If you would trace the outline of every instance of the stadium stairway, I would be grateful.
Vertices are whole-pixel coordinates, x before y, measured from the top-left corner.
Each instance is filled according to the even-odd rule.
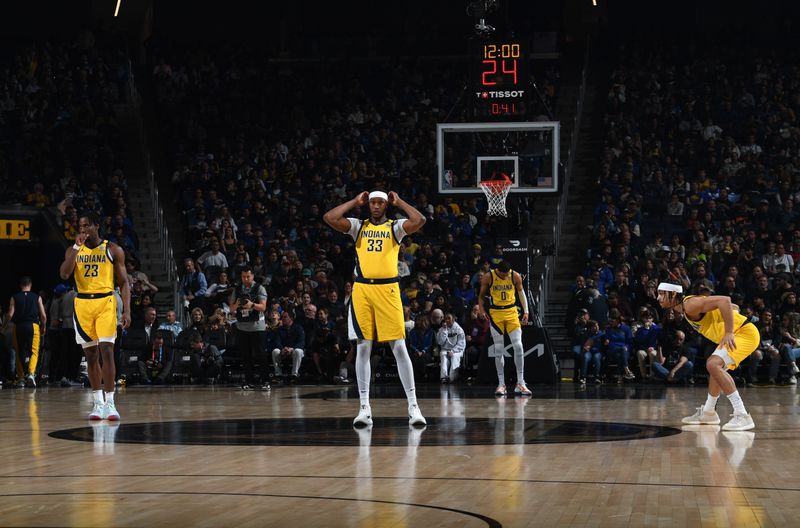
[[[130,212],[139,241],[138,257],[140,262],[140,268],[159,289],[160,293],[155,296],[155,304],[159,318],[163,318],[165,312],[173,307],[172,286],[168,281],[166,256],[161,249],[161,235],[158,231],[156,221],[156,213],[152,205],[150,185],[147,177],[139,132],[132,105],[120,105],[117,110],[117,118],[125,150],[122,157],[123,170],[128,184],[128,204]]]
[[[562,378],[573,378],[574,365],[568,328],[571,323],[565,320],[575,276],[583,272],[587,260],[585,254],[592,221],[592,211],[596,200],[594,178],[598,169],[597,164],[602,148],[602,117],[601,106],[604,83],[597,80],[603,77],[592,66],[588,72],[582,118],[573,170],[570,181],[566,215],[560,238],[559,252],[555,260],[552,287],[548,304],[545,308],[544,326],[547,330],[560,364]],[[562,145],[569,145],[569,133],[562,133]],[[552,223],[538,228],[552,232]],[[561,154],[566,163],[566,151]],[[562,121],[568,117],[559,115]]]

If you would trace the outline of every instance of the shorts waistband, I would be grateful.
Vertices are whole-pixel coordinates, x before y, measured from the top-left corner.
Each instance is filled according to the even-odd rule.
[[[360,277],[355,279],[355,282],[365,284],[388,284],[395,283],[399,282],[399,277],[388,278],[370,279]]]
[[[106,292],[104,293],[79,293],[75,296],[80,299],[96,299],[111,296],[114,292]]]
[[[490,309],[496,310],[500,310],[513,308],[517,305],[515,304],[510,304],[508,305],[501,305],[491,306]]]

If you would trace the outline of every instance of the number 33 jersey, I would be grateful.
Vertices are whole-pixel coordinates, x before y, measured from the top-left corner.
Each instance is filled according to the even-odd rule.
[[[400,243],[406,234],[403,225],[406,219],[390,220],[378,225],[373,224],[368,220],[349,218],[351,225],[349,233],[355,241],[356,257],[355,277],[369,279],[385,279],[398,277],[398,255]]]
[[[81,247],[76,256],[76,264],[74,272],[77,293],[90,294],[107,293],[114,290],[114,262],[108,247],[108,240],[103,240],[96,248],[89,248],[85,244]]]

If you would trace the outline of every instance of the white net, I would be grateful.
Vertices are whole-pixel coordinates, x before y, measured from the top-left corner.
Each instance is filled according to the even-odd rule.
[[[488,202],[488,209],[487,214],[491,216],[507,216],[506,205],[506,199],[511,186],[511,182],[502,180],[491,180],[484,181],[479,184],[483,190]]]

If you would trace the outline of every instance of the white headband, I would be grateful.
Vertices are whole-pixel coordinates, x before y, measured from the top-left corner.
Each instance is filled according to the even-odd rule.
[[[371,200],[375,198],[379,198],[384,200],[388,202],[388,194],[382,191],[374,191],[369,194],[369,200]]]
[[[657,290],[660,291],[669,291],[673,292],[682,293],[683,291],[682,286],[670,283],[663,282],[658,285]]]

